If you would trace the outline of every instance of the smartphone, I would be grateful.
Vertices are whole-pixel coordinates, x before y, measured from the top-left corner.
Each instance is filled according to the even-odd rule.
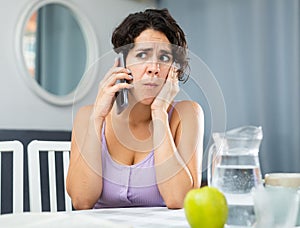
[[[116,93],[116,100],[117,110],[117,114],[120,114],[128,105],[128,90],[126,89],[122,89]],[[118,59],[120,68],[121,67],[126,67],[125,62],[124,56],[122,52],[120,52]],[[117,83],[123,83],[127,81],[124,79],[120,80],[118,80]]]

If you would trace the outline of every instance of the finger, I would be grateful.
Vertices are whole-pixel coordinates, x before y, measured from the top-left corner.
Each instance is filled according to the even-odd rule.
[[[180,90],[178,79],[178,77],[174,82],[174,89],[176,95]]]
[[[178,70],[174,65],[172,71],[173,69],[173,79],[177,81],[178,79]]]
[[[116,67],[120,66],[120,60],[117,56],[114,60],[114,67]]]
[[[126,83],[120,83],[113,85],[115,86],[110,87],[109,91],[112,93],[114,93],[114,94],[122,89],[131,89],[135,86],[133,84],[129,84],[125,82]]]
[[[126,83],[121,83],[115,84],[115,85],[110,87],[102,88],[102,90],[99,90],[97,97],[96,102],[97,103],[99,97],[104,97],[102,96],[108,97],[106,96],[110,97],[114,97],[115,93],[122,89],[130,89],[134,87],[132,84],[129,84],[125,82]]]
[[[128,73],[131,72],[127,69],[123,67],[119,67],[119,59],[117,58],[115,58],[113,66],[112,66],[106,74],[103,79],[103,81],[105,81],[112,76],[112,74],[120,72]]]
[[[105,84],[105,86],[112,86],[118,82],[118,80],[124,80],[124,79],[128,81],[131,81],[133,78],[130,74],[122,72],[120,73],[116,73],[111,76],[111,78],[109,78]]]
[[[101,81],[101,85],[104,86],[115,84],[116,80],[120,78],[115,79],[116,75],[119,73],[124,73],[124,77],[120,76],[121,78],[122,79],[130,80],[132,79],[131,72],[129,69],[122,67],[117,67],[113,66],[107,73],[103,80]]]
[[[177,73],[171,73],[170,76],[171,76],[170,78],[166,83],[166,85],[165,85],[169,95],[170,96],[173,98],[174,94],[176,95],[178,93],[179,89],[179,85]]]
[[[168,76],[168,80],[171,81],[178,78],[177,75],[178,75],[177,70],[177,68],[176,67],[172,65],[170,68]]]

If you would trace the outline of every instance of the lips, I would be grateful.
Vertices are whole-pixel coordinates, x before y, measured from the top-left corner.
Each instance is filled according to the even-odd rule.
[[[147,88],[155,88],[159,85],[158,84],[149,82],[150,83],[143,83],[143,86]]]

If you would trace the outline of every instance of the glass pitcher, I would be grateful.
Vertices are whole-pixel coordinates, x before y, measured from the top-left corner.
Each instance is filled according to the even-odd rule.
[[[261,127],[251,126],[244,126],[230,130],[224,133],[213,133],[214,144],[210,147],[208,157],[208,172],[207,170],[208,185],[215,187],[222,191],[226,198],[229,206],[229,216],[227,221],[227,225],[250,226],[254,223],[255,219],[252,195],[251,194],[251,190],[261,184],[262,184],[262,177],[261,173],[258,153],[261,142],[263,136]]]

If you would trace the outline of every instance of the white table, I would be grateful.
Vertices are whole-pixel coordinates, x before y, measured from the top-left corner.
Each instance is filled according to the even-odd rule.
[[[59,227],[68,228],[94,228],[92,227],[99,228],[154,228],[158,227],[161,228],[189,228],[188,221],[187,223],[183,209],[177,210],[172,210],[162,207],[143,207],[139,208],[135,207],[136,208],[126,208],[106,209],[88,210],[68,212],[56,212],[58,213],[49,212],[35,213],[27,212],[16,214],[12,214],[0,215],[0,228],[16,228],[20,227],[25,228],[61,228]],[[225,225],[225,228],[232,228]],[[243,228],[241,227],[233,227],[236,228]]]
[[[8,214],[0,216],[0,228],[4,227],[41,228],[65,227],[76,228],[89,227],[106,228],[124,228],[130,227],[135,228],[139,227],[146,228],[150,227],[169,228],[188,228],[189,226],[186,220],[183,209],[177,210],[170,210],[164,207],[144,207],[140,208],[127,208],[105,209],[89,210],[68,212],[59,212],[55,213],[51,212],[34,213],[28,212],[17,214]]]

